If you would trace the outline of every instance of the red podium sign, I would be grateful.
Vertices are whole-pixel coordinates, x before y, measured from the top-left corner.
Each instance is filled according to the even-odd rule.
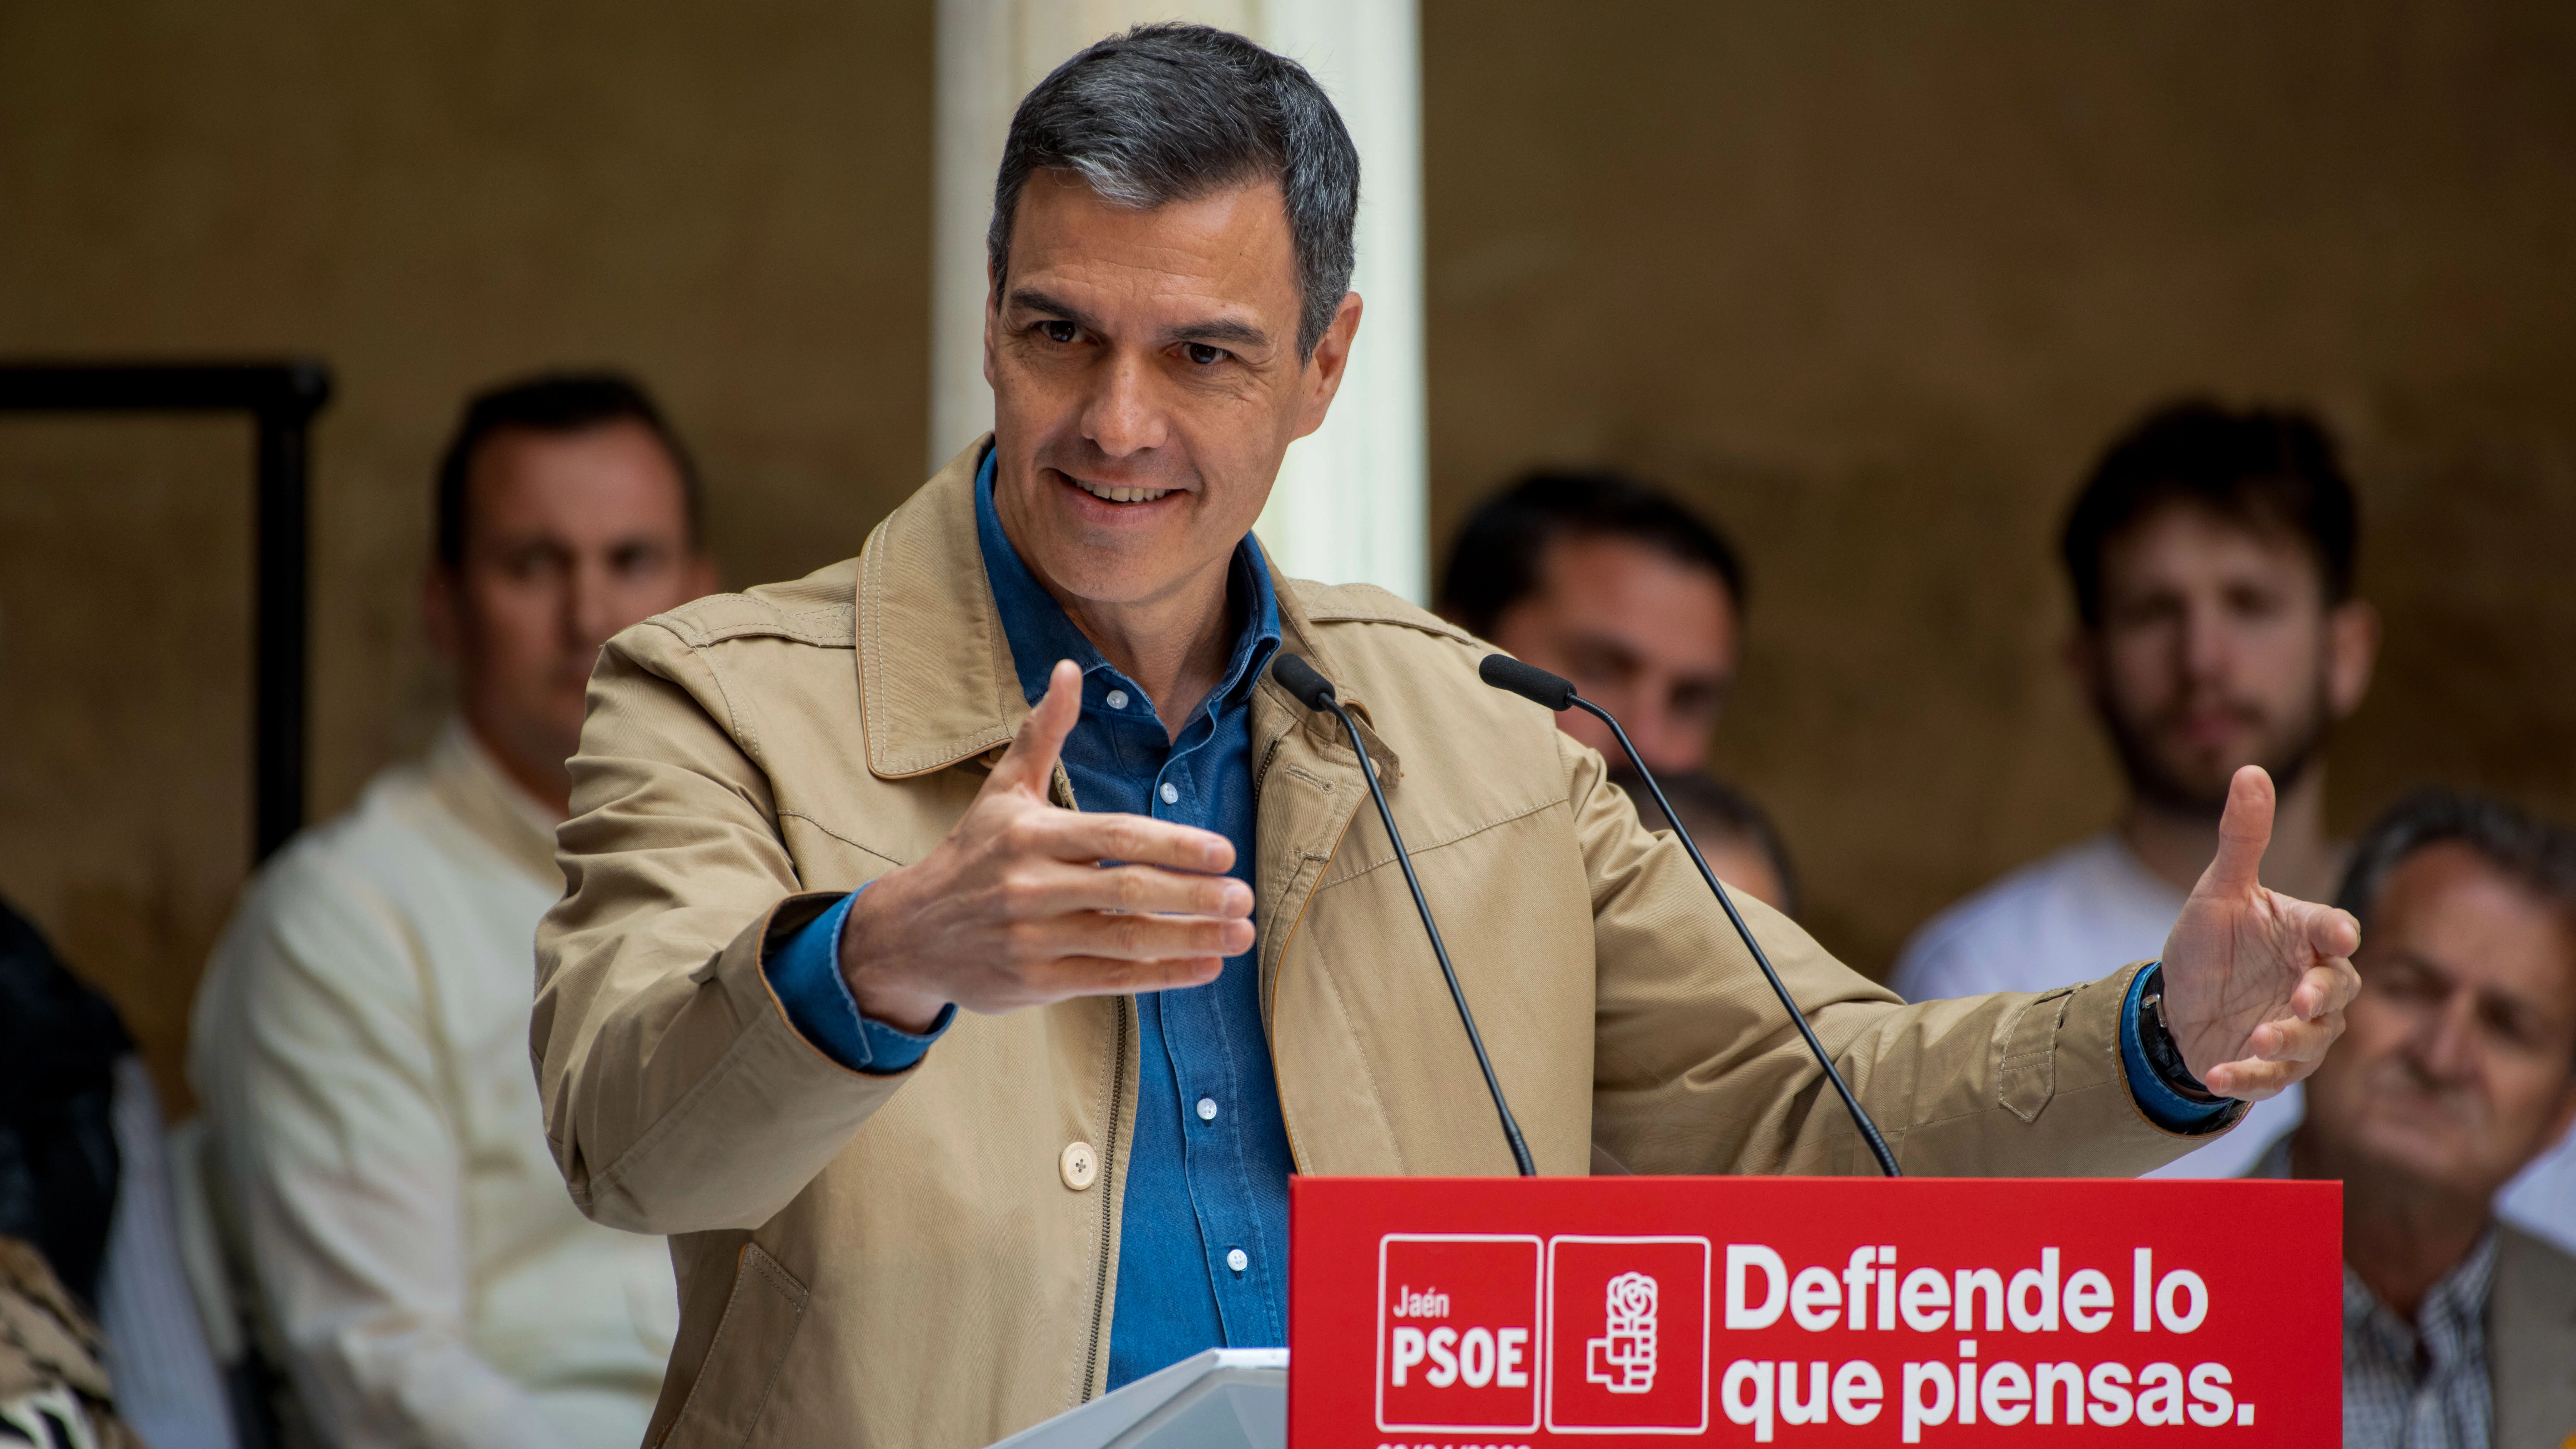
[[[2334,1183],[1641,1177],[1577,1179],[1294,1179],[1289,1440],[1298,1449],[1482,1449],[1500,1446],[1714,1443],[1808,1445],[2215,1443],[2331,1449],[2340,1443],[2340,1191]]]

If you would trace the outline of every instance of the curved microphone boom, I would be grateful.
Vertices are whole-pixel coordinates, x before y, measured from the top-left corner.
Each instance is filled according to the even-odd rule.
[[[1536,1176],[1533,1159],[1507,1102],[1385,796],[1355,721],[1338,702],[1334,686],[1300,657],[1282,651],[1271,668],[1272,676],[1298,701],[1314,712],[1329,712],[1340,721],[1358,758],[1366,782],[1393,848],[1495,1106],[1520,1176]]]
[[[1847,1108],[1886,1177],[1903,1176],[1878,1129],[1847,1084],[1756,939],[1712,871],[1679,815],[1672,809],[1652,771],[1638,755],[1620,723],[1604,709],[1580,697],[1574,685],[1560,676],[1497,652],[1482,659],[1478,674],[1487,684],[1521,696],[1559,713],[1570,707],[1581,709],[1607,724],[1686,849],[1695,865]]]

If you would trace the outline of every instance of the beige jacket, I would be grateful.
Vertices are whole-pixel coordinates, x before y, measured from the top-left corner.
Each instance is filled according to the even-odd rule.
[[[2487,1347],[2494,1411],[2495,1449],[2563,1449],[2576,1443],[2576,1260],[2547,1242],[2499,1222],[2497,1262],[2487,1307]]]
[[[846,1072],[797,1035],[766,984],[761,954],[840,893],[925,854],[957,820],[1027,711],[980,560],[971,495],[979,442],[886,520],[856,559],[790,583],[702,600],[620,634],[598,663],[560,858],[570,891],[541,927],[533,1038],[550,1136],[576,1201],[601,1222],[673,1236],[684,1318],[653,1432],[666,1443],[978,1446],[1101,1392],[1138,1072],[1133,1002],[1113,997],[959,1021],[919,1066],[891,1078]],[[1361,718],[1501,1078],[1542,1172],[1585,1173],[1594,1141],[1642,1173],[1871,1172],[1855,1131],[1677,843],[1643,830],[1597,754],[1568,740],[1545,711],[1477,680],[1482,643],[1380,589],[1281,583],[1282,647],[1318,667]],[[1513,1168],[1479,1074],[1347,745],[1265,677],[1252,700],[1257,956],[1283,1114],[1299,1170],[1319,1174],[1508,1174]],[[1746,897],[1738,904],[1911,1172],[2134,1175],[2195,1144],[2152,1126],[2134,1107],[2116,1054],[2117,1011],[2129,972],[2086,987],[1911,1006],[1837,963],[1784,918]],[[1097,1150],[1098,1180],[1062,1168],[1075,1143]]]

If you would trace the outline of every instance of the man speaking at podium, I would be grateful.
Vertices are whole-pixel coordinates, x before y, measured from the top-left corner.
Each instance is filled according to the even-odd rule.
[[[1281,652],[1306,660],[1357,715],[1540,1171],[1584,1173],[1595,1141],[1638,1172],[1849,1173],[1874,1170],[1852,1124],[1677,843],[1644,831],[1598,757],[1532,704],[1479,682],[1480,642],[1383,591],[1277,578],[1250,534],[1288,444],[1324,421],[1363,313],[1349,281],[1358,163],[1337,114],[1305,70],[1222,31],[1150,26],[1096,45],[1050,75],[1017,110],[997,182],[985,339],[997,425],[874,530],[858,557],[798,581],[700,601],[618,635],[599,660],[560,853],[569,891],[542,927],[533,1037],[550,1138],[578,1204],[603,1223],[672,1236],[684,1320],[653,1427],[654,1442],[977,1446],[1208,1346],[1284,1343],[1290,1174],[1493,1175],[1513,1170],[1482,1080],[1345,737],[1270,677]],[[1927,1174],[2129,1175],[2165,1162],[2313,1067],[2353,991],[2351,918],[2257,886],[2273,794],[2256,770],[2236,780],[2218,854],[2173,930],[2155,1010],[2139,966],[2076,989],[1904,1006],[1748,897],[1740,908],[1907,1168]]]

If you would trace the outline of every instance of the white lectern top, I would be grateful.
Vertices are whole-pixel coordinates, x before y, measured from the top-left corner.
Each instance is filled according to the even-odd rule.
[[[993,1449],[1285,1449],[1288,1349],[1210,1349],[999,1442]]]

